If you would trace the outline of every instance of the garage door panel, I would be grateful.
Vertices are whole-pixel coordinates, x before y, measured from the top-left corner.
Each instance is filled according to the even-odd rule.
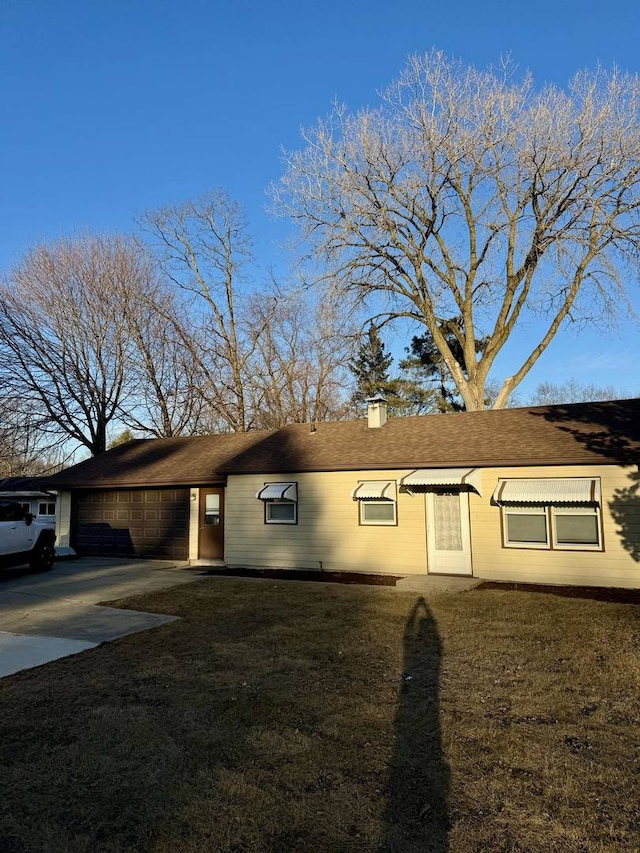
[[[124,556],[152,556],[187,560],[188,551],[189,492],[185,489],[169,489],[165,490],[107,491],[74,494],[75,511],[74,542],[77,551],[81,554]]]

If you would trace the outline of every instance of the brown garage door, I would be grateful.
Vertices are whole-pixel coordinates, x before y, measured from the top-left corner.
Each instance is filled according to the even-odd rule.
[[[188,555],[189,494],[187,489],[100,491],[75,494],[74,546],[80,555],[144,556],[186,560]]]

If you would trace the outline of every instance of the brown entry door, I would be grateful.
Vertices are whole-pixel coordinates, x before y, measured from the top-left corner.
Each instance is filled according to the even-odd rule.
[[[199,534],[199,559],[224,559],[224,489],[220,488],[200,489]]]

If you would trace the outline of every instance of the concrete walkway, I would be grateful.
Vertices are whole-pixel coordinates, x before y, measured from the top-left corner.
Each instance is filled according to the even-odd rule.
[[[431,594],[463,592],[474,588],[482,583],[482,579],[467,576],[439,575],[409,575],[397,581],[395,589],[401,591],[419,592],[427,595]]]
[[[84,558],[72,561],[55,563],[53,571],[45,574],[31,574],[21,571],[5,571],[0,576],[0,678],[68,655],[75,654],[116,638],[174,621],[177,617],[100,606],[98,603],[151,592],[194,581],[202,576],[198,570],[184,570],[187,565],[166,561],[156,561]]]

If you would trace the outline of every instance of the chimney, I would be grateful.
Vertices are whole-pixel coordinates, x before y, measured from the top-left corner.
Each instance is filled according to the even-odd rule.
[[[368,428],[381,428],[387,422],[387,401],[382,392],[378,391],[372,396],[366,399],[368,406]]]

